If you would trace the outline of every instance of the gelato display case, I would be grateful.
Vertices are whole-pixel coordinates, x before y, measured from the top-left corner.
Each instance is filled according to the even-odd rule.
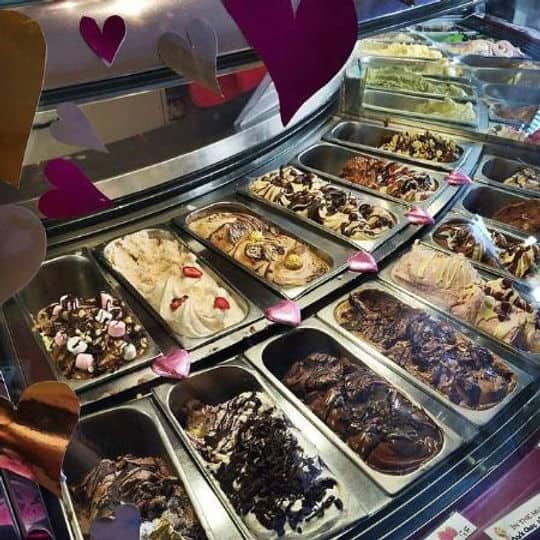
[[[9,5],[39,22],[49,47],[43,89],[26,150],[19,189],[0,181],[0,205],[17,205],[40,216],[47,233],[47,255],[31,282],[0,306],[0,395],[16,404],[28,387],[43,381],[60,381],[77,395],[82,411],[64,459],[60,498],[0,466],[1,539],[103,540],[94,525],[140,518],[139,540],[299,538],[374,539],[531,538],[540,533],[538,476],[540,419],[540,37],[534,29],[520,26],[525,3],[425,1],[356,2],[359,36],[347,64],[283,126],[277,92],[264,65],[220,2],[82,2],[63,1]],[[155,48],[155,34],[201,17],[213,26],[217,40],[217,72],[221,96],[164,66]],[[102,210],[61,219],[43,216],[41,200],[51,190],[50,162],[59,159],[80,169],[108,203]],[[105,17],[115,13],[124,17],[131,35],[110,67],[98,61],[79,36],[79,19],[83,14]],[[67,103],[76,103],[99,137],[100,145],[71,145],[57,135]],[[182,358],[184,372],[166,364],[172,358]]]

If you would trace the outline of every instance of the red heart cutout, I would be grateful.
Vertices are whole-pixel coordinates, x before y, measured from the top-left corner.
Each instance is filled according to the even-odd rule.
[[[189,375],[191,364],[191,356],[187,350],[176,348],[165,355],[162,355],[155,359],[152,364],[152,371],[159,376],[168,378],[172,378],[180,380],[187,378]]]
[[[40,197],[38,204],[38,208],[46,217],[54,219],[68,219],[90,214],[113,206],[113,202],[97,189],[87,177],[82,170],[69,160],[58,158],[49,161],[46,166],[44,172],[49,182],[56,188],[47,192]]]
[[[290,0],[260,0],[255,3],[251,0],[222,0],[225,7],[264,62],[279,94],[282,123],[286,125],[303,103],[334,77],[348,59],[355,45],[357,37],[357,18],[354,0],[302,0],[295,14]]]
[[[378,266],[376,261],[372,255],[364,251],[360,251],[355,254],[348,259],[349,270],[353,272],[364,273],[378,273]]]
[[[81,18],[79,27],[81,35],[91,50],[109,66],[113,63],[116,56],[126,36],[126,27],[124,19],[116,14],[107,18],[103,26],[103,32],[99,27],[94,18],[84,16]]]
[[[265,310],[265,317],[272,322],[295,327],[299,325],[301,321],[301,311],[298,304],[289,300],[283,300]]]
[[[415,225],[430,225],[436,223],[432,215],[424,209],[418,206],[412,206],[409,211],[405,214],[409,222]]]

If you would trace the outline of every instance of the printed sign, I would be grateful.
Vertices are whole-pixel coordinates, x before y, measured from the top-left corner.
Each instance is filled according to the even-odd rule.
[[[534,532],[540,530],[540,495],[539,493],[515,510],[508,514],[486,529],[485,533],[494,540],[521,540],[528,537]]]
[[[478,529],[464,517],[458,513],[454,513],[432,533],[424,540],[462,540],[470,537]]]

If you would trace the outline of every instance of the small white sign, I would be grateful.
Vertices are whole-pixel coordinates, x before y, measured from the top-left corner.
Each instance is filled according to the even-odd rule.
[[[470,537],[475,532],[477,528],[463,516],[457,512],[453,514],[431,534],[424,539],[427,540],[462,540]]]
[[[492,540],[521,540],[527,537],[536,531],[540,530],[540,495],[539,493],[515,510],[508,514],[486,529],[485,532]]]

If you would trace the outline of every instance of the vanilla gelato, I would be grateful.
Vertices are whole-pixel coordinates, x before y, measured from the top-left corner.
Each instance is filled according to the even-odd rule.
[[[243,320],[246,314],[243,309],[224,287],[223,287],[198,264],[197,257],[166,231],[154,229],[140,231],[118,239],[107,245],[104,252],[105,256],[114,269],[123,275],[131,284],[150,304],[180,337],[200,338],[212,335]]]

